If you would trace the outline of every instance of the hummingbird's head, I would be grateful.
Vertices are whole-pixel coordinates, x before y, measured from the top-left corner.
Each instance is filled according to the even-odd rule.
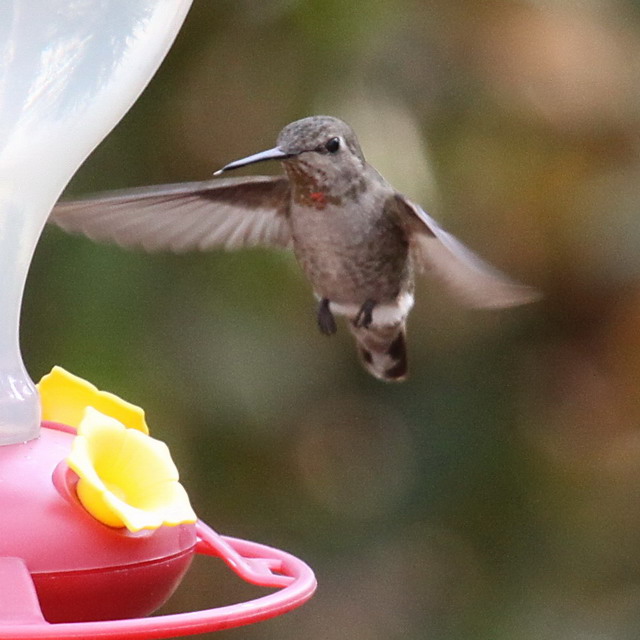
[[[293,122],[284,127],[278,136],[276,147],[228,164],[216,173],[271,159],[281,160],[291,181],[298,185],[309,184],[310,188],[329,189],[334,192],[353,189],[353,182],[361,180],[365,160],[354,132],[348,124],[337,118],[329,116],[311,116]]]
[[[361,177],[365,161],[357,139],[351,127],[340,119],[328,116],[312,116],[290,123],[280,133],[277,140],[277,147],[286,155],[283,159],[284,167],[291,181],[303,189],[307,187],[312,191],[319,189],[338,195],[352,187],[354,181]]]
[[[349,125],[337,118],[329,116],[311,116],[293,122],[284,127],[277,138],[277,147],[292,158],[305,153],[313,153],[316,157],[327,156],[337,160],[351,157],[357,160],[362,164],[364,158],[355,134]]]

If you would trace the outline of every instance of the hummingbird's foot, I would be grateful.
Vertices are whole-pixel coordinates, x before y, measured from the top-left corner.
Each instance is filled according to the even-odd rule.
[[[353,321],[353,325],[357,328],[369,328],[373,320],[372,313],[377,303],[371,299],[367,299],[363,304],[359,310]]]
[[[334,316],[329,307],[330,302],[328,298],[322,298],[319,304],[317,314],[317,323],[322,334],[329,336],[335,334],[337,330],[337,327]]]

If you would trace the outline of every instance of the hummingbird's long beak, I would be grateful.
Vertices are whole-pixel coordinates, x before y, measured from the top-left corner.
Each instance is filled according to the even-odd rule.
[[[219,175],[226,171],[242,167],[262,161],[275,159],[280,160],[288,158],[295,154],[286,153],[278,147],[274,147],[274,148],[254,154],[239,160],[234,161],[215,171],[213,175]]]

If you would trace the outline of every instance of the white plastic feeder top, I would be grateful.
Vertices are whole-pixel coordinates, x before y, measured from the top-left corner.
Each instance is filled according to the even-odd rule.
[[[128,110],[157,69],[173,41],[191,4],[191,0],[84,0],[80,2],[65,0],[3,0],[0,4],[0,445],[22,442],[39,436],[40,408],[36,390],[24,367],[19,349],[19,316],[26,276],[37,241],[51,209],[76,169]]]

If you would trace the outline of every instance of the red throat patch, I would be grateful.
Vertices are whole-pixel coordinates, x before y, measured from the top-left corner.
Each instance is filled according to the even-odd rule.
[[[321,192],[311,192],[309,198],[314,202],[320,206],[325,206],[326,202],[325,194]]]

